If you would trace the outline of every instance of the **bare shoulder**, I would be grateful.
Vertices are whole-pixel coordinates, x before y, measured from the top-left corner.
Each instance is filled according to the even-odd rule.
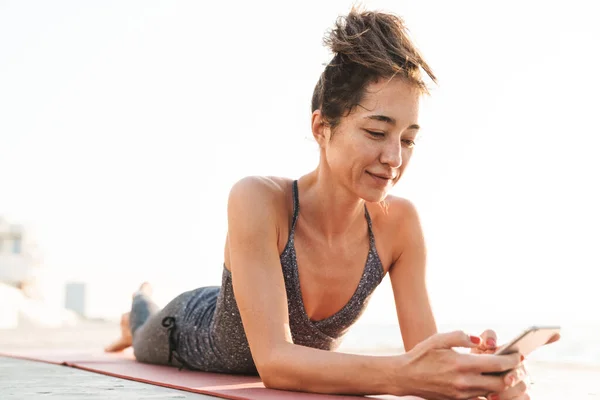
[[[285,245],[289,231],[289,220],[293,207],[292,180],[287,178],[264,176],[249,176],[241,179],[233,185],[230,191],[227,208],[228,220],[228,230],[251,228],[255,234],[259,234],[257,230],[265,230],[274,229],[279,250],[282,251]],[[266,231],[260,231],[262,235]]]
[[[229,199],[230,204],[238,201],[242,201],[250,205],[279,205],[288,198],[289,189],[292,183],[290,179],[286,178],[266,176],[248,176],[241,179],[234,184],[230,190]]]
[[[411,201],[405,198],[394,196],[388,196],[386,200],[387,204],[388,204],[389,212],[393,220],[404,225],[408,227],[414,227],[414,224],[420,224],[419,212],[415,204]]]
[[[415,226],[415,224],[420,225],[419,218],[419,214],[417,208],[413,202],[405,198],[390,195],[386,197],[384,204],[373,204],[369,207],[369,211],[375,221],[375,218],[381,226],[393,229],[396,234],[399,229],[409,229]]]
[[[284,237],[287,233],[287,217],[289,212],[286,202],[291,203],[291,180],[283,178],[260,176],[247,176],[236,182],[230,190],[227,207],[228,227],[227,237],[225,243],[225,265],[231,265],[231,252],[236,249],[244,249],[247,259],[252,245],[265,251],[272,245],[281,251]]]
[[[232,187],[230,193],[230,194],[236,196],[257,196],[266,199],[274,198],[285,192],[290,180],[285,178],[265,176],[247,176],[237,181]]]
[[[381,255],[387,261],[384,265],[391,266],[407,248],[414,248],[421,247],[421,243],[424,241],[419,214],[417,208],[413,202],[405,198],[388,195],[384,204],[376,204],[372,203],[368,205],[369,212],[373,221],[373,229],[377,239],[378,246],[381,250]]]

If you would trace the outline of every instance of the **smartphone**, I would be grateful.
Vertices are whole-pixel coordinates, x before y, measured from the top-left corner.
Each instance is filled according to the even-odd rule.
[[[532,326],[509,342],[498,349],[494,354],[499,355],[506,355],[515,353],[519,353],[524,356],[528,355],[536,349],[543,346],[556,334],[560,333],[561,328],[558,326]],[[504,371],[500,372],[483,373],[485,375],[501,376],[511,371]]]
[[[560,333],[561,328],[558,326],[532,326],[516,337],[511,341],[497,350],[494,354],[501,355],[505,355],[519,352],[523,357],[528,355],[536,349],[544,345],[556,334]]]

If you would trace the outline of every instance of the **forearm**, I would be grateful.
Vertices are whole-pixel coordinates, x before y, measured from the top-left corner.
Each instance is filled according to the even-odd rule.
[[[363,395],[393,394],[400,395],[410,395],[402,390],[402,377],[396,374],[404,361],[403,356],[367,356],[339,353],[321,350],[290,344],[285,344],[273,353],[273,357],[261,372],[261,376],[266,386],[271,388],[278,389],[319,393]]]

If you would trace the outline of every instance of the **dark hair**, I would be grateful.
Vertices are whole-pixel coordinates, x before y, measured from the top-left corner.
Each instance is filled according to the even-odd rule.
[[[413,84],[423,93],[430,93],[421,77],[422,68],[435,84],[436,78],[418,50],[411,41],[403,20],[395,15],[381,12],[361,11],[353,8],[347,16],[338,18],[334,26],[324,37],[324,44],[329,47],[334,54],[333,58],[325,68],[314,90],[312,101],[312,111],[320,109],[324,120],[333,128],[338,125],[343,114],[348,115],[362,100],[366,86],[381,78],[390,79],[398,76]]]

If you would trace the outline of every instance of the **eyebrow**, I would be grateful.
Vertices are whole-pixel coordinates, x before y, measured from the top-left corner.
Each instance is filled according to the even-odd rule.
[[[388,116],[382,115],[370,115],[364,118],[383,122],[387,123],[391,125],[396,125],[396,121],[395,119]],[[420,128],[421,127],[417,124],[412,124],[406,129],[412,129],[419,130]]]

